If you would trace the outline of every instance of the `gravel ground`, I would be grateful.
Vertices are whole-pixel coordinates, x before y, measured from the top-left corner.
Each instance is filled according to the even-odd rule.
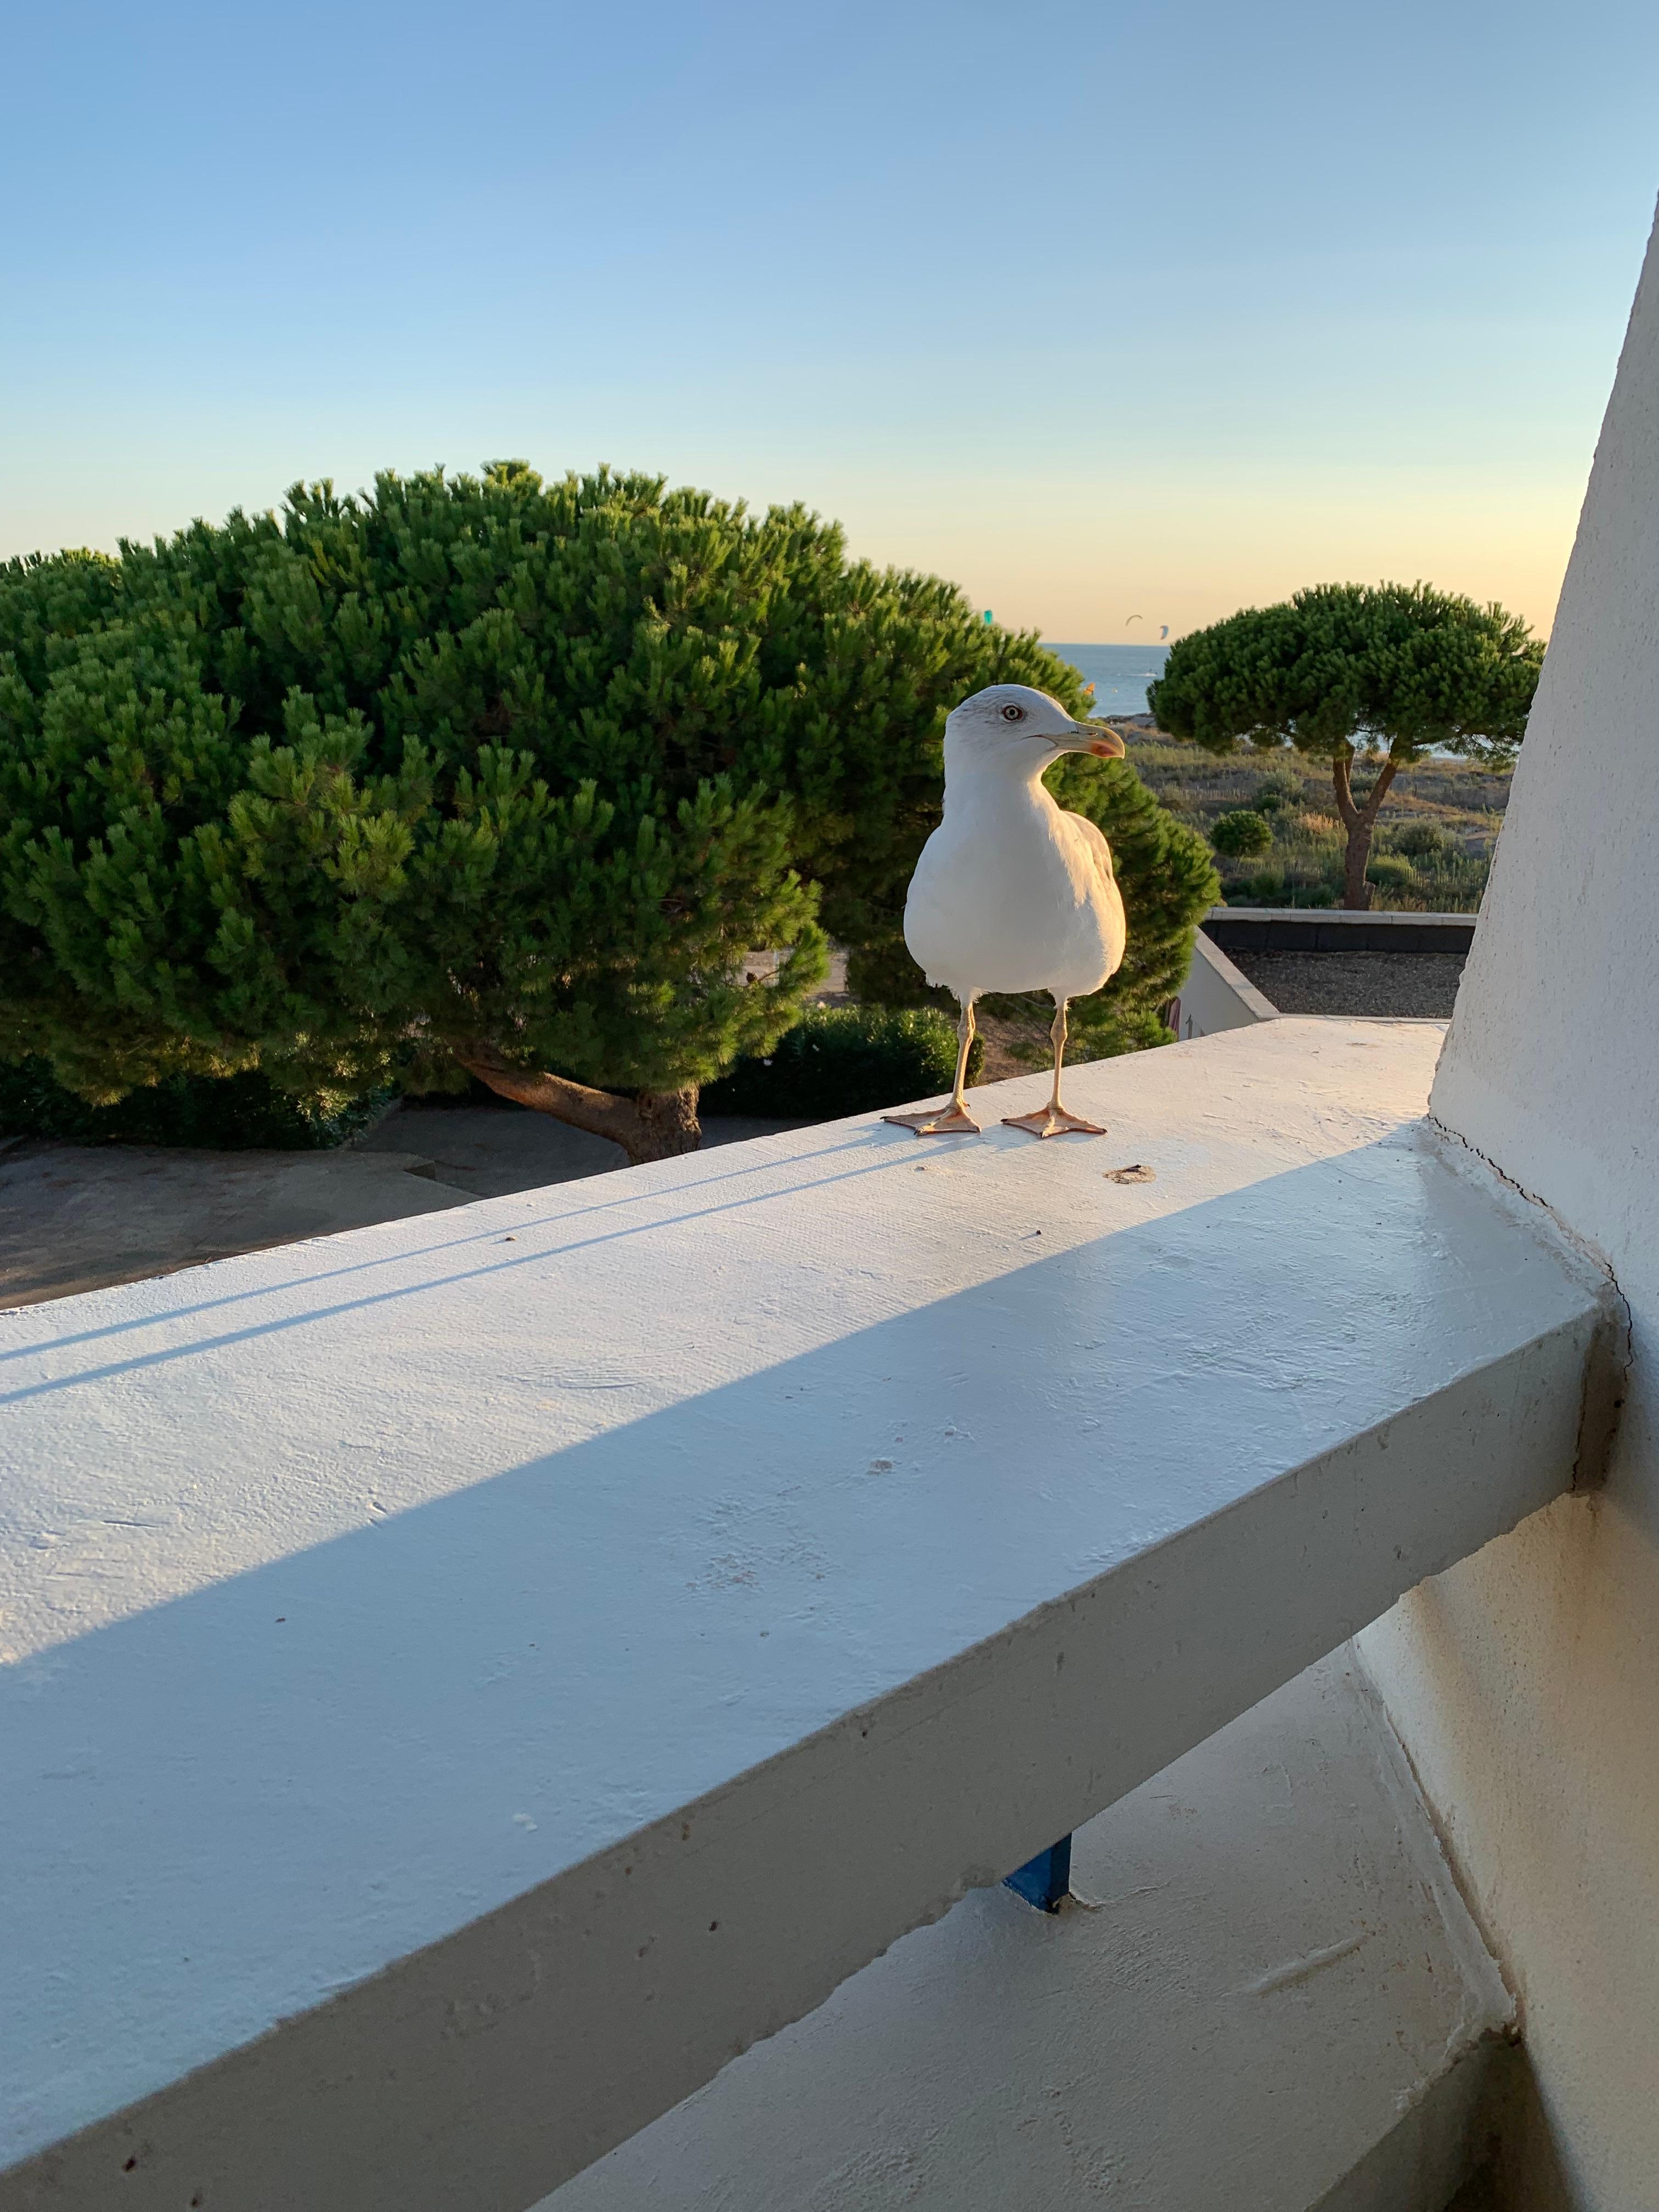
[[[1462,951],[1429,952],[1267,951],[1228,951],[1227,957],[1281,1013],[1371,1018],[1450,1018],[1466,956]]]

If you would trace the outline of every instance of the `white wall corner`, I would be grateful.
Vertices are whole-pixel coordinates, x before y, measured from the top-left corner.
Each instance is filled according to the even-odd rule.
[[[1279,1011],[1201,928],[1196,935],[1192,962],[1177,1002],[1180,1012],[1178,1035],[1184,1041],[1278,1018]]]
[[[1659,252],[1650,245],[1493,871],[1431,1101],[1434,1115],[1620,1263],[1659,1204],[1659,1119],[1652,1110],[1659,1068],[1659,899],[1655,896],[1655,837],[1659,830]]]
[[[1659,1948],[1650,1940],[1659,1862],[1659,245],[1650,244],[1488,893],[1431,1097],[1432,1116],[1606,1265],[1611,1281],[1604,1353],[1584,1406],[1578,1494],[1561,1499],[1405,1599],[1358,1641],[1437,1816],[1467,1894],[1516,1990],[1534,2094],[1519,2204],[1607,2212],[1654,2203],[1659,2166]],[[1608,1459],[1606,1488],[1583,1493],[1599,1456]]]

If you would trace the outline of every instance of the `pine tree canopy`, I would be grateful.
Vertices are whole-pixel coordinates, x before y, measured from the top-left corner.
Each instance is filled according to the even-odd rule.
[[[255,1066],[304,1098],[337,1102],[396,1079],[415,1088],[454,1085],[470,1067],[501,1089],[618,1137],[637,1158],[695,1140],[695,1091],[743,1055],[770,1050],[824,971],[825,930],[855,948],[891,940],[916,853],[939,813],[943,718],[963,696],[996,680],[1034,683],[1081,711],[1077,675],[1029,636],[985,626],[951,585],[848,560],[841,532],[797,507],[757,514],[649,477],[601,473],[548,484],[520,462],[469,476],[383,476],[360,498],[296,485],[281,517],[234,514],[149,546],[15,560],[0,570],[0,1057],[46,1059],[65,1085],[97,1101],[173,1073],[223,1073]],[[1129,1034],[1180,982],[1206,887],[1201,845],[1158,810],[1123,765],[1066,761],[1056,793],[1096,816],[1114,842],[1131,918],[1130,969],[1114,985]],[[789,948],[775,975],[747,981],[743,956],[755,947]]]
[[[1380,750],[1404,765],[1429,749],[1508,757],[1522,737],[1545,648],[1517,616],[1422,585],[1322,586],[1265,609],[1249,609],[1176,641],[1148,702],[1161,727],[1224,753],[1243,738],[1266,748],[1290,743],[1308,755],[1329,758],[1354,748]]]
[[[1420,584],[1313,586],[1278,605],[1242,612],[1177,641],[1147,704],[1164,729],[1224,754],[1243,739],[1265,750],[1286,744],[1330,763],[1337,810],[1347,830],[1346,904],[1368,907],[1367,858],[1377,813],[1395,773],[1431,750],[1508,762],[1523,735],[1545,650],[1522,621],[1496,604],[1486,605]],[[1380,757],[1368,794],[1353,791],[1350,772],[1358,751]]]

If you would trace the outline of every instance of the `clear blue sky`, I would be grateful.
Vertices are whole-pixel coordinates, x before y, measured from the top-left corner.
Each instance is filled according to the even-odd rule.
[[[1659,9],[1651,0],[849,0],[849,4],[424,5],[7,3],[8,116],[0,153],[0,553],[152,532],[235,504],[270,506],[293,478],[523,455],[550,474],[610,459],[758,501],[799,497],[843,520],[858,550],[955,575],[981,603],[1061,639],[1121,637],[1128,611],[1181,629],[1314,580],[1419,574],[1548,620],[1659,185]]]

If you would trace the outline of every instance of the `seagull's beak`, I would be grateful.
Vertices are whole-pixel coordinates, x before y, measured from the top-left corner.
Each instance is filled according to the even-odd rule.
[[[1124,741],[1115,732],[1102,724],[1073,723],[1069,737],[1054,738],[1052,741],[1058,751],[1087,753],[1101,758],[1121,758],[1126,751]]]

